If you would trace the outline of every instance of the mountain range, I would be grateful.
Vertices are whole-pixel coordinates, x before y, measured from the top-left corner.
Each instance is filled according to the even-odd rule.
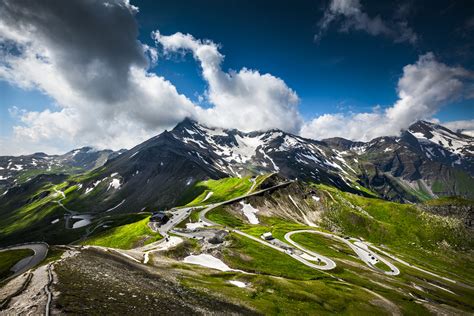
[[[255,176],[260,174],[277,173],[285,178],[324,184],[349,192],[401,202],[418,202],[442,196],[458,196],[474,199],[474,138],[430,122],[419,121],[412,125],[398,137],[380,137],[367,142],[352,141],[341,138],[333,138],[320,141],[308,139],[278,130],[244,132],[205,126],[187,118],[170,131],[166,131],[130,149],[117,152],[109,150],[94,150],[88,147],[75,150],[59,156],[51,156],[41,153],[17,157],[0,157],[0,183],[5,200],[8,196],[8,190],[28,183],[40,174],[72,174],[91,170],[95,170],[75,183],[80,186],[74,204],[88,207],[93,212],[102,212],[111,208],[140,210],[172,207],[181,201],[188,188],[198,181],[231,177]]]

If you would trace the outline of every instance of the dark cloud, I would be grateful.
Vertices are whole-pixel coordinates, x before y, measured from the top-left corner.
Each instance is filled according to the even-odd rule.
[[[135,9],[125,2],[117,1],[106,2],[93,0],[70,1],[56,0],[1,0],[0,5],[0,17],[6,24],[20,32],[31,34],[43,43],[53,55],[58,67],[63,68],[63,73],[72,86],[84,92],[91,93],[91,97],[113,101],[122,97],[128,85],[127,79],[129,70],[131,65],[143,67],[147,64],[142,45],[137,41],[138,28],[134,15]]]

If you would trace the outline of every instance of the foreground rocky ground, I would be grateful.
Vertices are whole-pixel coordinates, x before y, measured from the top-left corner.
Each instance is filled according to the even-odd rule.
[[[87,248],[79,251],[69,250],[64,253],[61,259],[52,264],[52,281],[50,287],[48,274],[49,264],[44,265],[13,280],[4,286],[0,293],[2,301],[9,295],[14,294],[17,290],[22,289],[21,293],[11,298],[2,311],[0,315],[38,315],[47,313],[48,291],[52,292],[52,299],[49,305],[51,314],[125,315],[129,314],[142,315],[171,314],[175,315],[212,314],[226,314],[235,315],[256,313],[249,309],[231,302],[223,297],[202,292],[183,287],[176,278],[177,270],[172,270],[169,263],[163,263],[159,269],[136,263],[129,258],[98,248]]]

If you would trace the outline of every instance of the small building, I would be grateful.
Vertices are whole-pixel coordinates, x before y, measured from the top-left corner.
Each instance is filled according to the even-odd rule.
[[[261,236],[262,239],[267,240],[272,240],[275,238],[273,237],[271,232],[265,232],[267,233],[263,233]]]
[[[153,222],[157,222],[163,224],[165,224],[167,221],[168,223],[169,218],[164,212],[154,212],[150,218],[150,221]]]

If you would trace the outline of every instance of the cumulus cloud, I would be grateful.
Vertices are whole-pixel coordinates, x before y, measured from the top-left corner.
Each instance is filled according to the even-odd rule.
[[[208,85],[208,90],[205,94],[209,102],[214,106],[208,109],[198,109],[196,118],[200,121],[209,124],[229,128],[237,128],[244,131],[263,130],[278,128],[292,132],[298,132],[302,122],[297,106],[299,101],[297,94],[286,85],[284,81],[270,74],[263,74],[256,70],[244,68],[238,71],[223,71],[221,65],[224,57],[219,51],[219,46],[210,40],[199,40],[188,34],[177,33],[166,36],[157,31],[152,34],[157,43],[162,46],[165,52],[169,54],[190,51],[201,66],[202,74]]]
[[[56,144],[56,152],[73,146],[86,145],[115,148],[129,147],[189,116],[195,115],[196,107],[188,98],[178,92],[169,81],[148,71],[150,65],[157,62],[157,50],[137,42],[138,30],[135,15],[138,9],[125,0],[107,1],[91,0],[85,1],[35,0],[13,1],[0,1],[0,78],[24,89],[38,89],[53,99],[56,107],[40,112],[24,112],[20,118],[21,124],[14,127],[14,137],[11,141],[24,148],[25,144],[31,144],[29,150],[41,150],[46,143]]]
[[[247,130],[278,128],[294,132],[298,131],[302,123],[297,109],[298,97],[282,80],[269,74],[262,74],[258,71],[243,68],[238,72],[223,72],[220,64],[224,57],[215,43],[179,33],[164,37],[158,32],[154,33],[155,41],[160,42],[166,54],[181,51],[191,51],[202,68],[203,76],[210,88],[203,93],[211,107],[206,109],[194,104],[185,96],[179,93],[172,83],[150,71],[150,67],[157,65],[159,56],[158,49],[137,41],[138,29],[135,16],[139,9],[131,5],[128,0],[107,1],[103,0],[72,1],[50,0],[41,1],[29,0],[20,1],[6,0],[0,2],[0,79],[24,89],[37,89],[52,98],[55,104],[43,111],[22,112],[18,114],[18,124],[13,128],[14,136],[10,141],[2,140],[2,152],[24,153],[54,148],[53,153],[68,150],[73,146],[92,145],[97,147],[117,149],[132,146],[174,125],[186,117],[191,117],[210,125]]]
[[[369,140],[379,136],[397,135],[415,121],[422,119],[429,119],[438,112],[441,107],[452,101],[462,98],[472,98],[474,73],[461,67],[451,67],[436,60],[434,54],[428,53],[419,57],[416,63],[404,67],[402,76],[398,82],[398,99],[395,104],[383,110],[378,107],[371,112],[365,113],[343,114],[326,114],[313,119],[302,127],[301,134],[306,137],[320,139],[332,137],[343,137],[358,140]]]
[[[474,137],[474,119],[472,120],[462,120],[446,122],[442,123],[442,125],[454,131],[457,131],[469,136]]]
[[[314,39],[318,41],[322,38],[329,27],[333,24],[339,22],[340,26],[339,30],[346,33],[352,29],[366,32],[371,35],[376,36],[380,35],[391,38],[396,42],[407,42],[413,44],[418,40],[417,34],[409,27],[404,15],[405,10],[398,10],[391,21],[385,21],[378,15],[374,17],[370,17],[365,11],[359,0],[331,0],[322,18],[319,23],[319,30]]]

